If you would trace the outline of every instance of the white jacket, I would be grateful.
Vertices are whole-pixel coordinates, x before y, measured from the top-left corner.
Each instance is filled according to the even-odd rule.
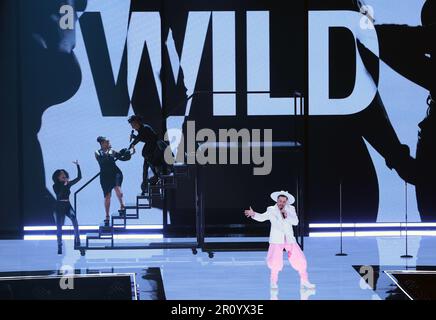
[[[284,219],[277,205],[275,205],[267,208],[266,212],[262,214],[256,213],[252,218],[257,221],[262,222],[268,220],[271,222],[271,227],[270,234],[269,243],[276,244],[284,244],[285,239],[287,243],[295,243],[296,241],[293,230],[293,225],[298,225],[298,218],[296,212],[295,207],[291,205],[286,205],[285,210],[288,218]]]

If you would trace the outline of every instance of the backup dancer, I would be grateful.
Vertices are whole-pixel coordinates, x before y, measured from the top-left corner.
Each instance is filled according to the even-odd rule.
[[[137,135],[133,135],[133,130],[131,136],[132,141],[129,149],[133,148],[138,142],[143,142],[144,146],[142,150],[142,155],[144,159],[143,168],[143,180],[141,186],[142,195],[143,194],[147,193],[148,182],[152,185],[156,185],[163,174],[172,169],[166,164],[164,155],[165,149],[169,146],[162,140],[160,140],[157,134],[152,127],[144,123],[142,117],[137,115],[133,115],[127,120],[133,129],[137,131]],[[148,179],[148,170],[150,167],[154,175],[152,178]]]
[[[70,188],[75,184],[82,179],[80,166],[77,160],[73,162],[77,167],[77,177],[70,181],[68,172],[63,169],[59,169],[54,172],[52,176],[53,182],[54,182],[53,187],[54,193],[56,194],[55,215],[55,219],[57,230],[58,254],[62,254],[62,226],[64,225],[65,217],[68,217],[72,222],[74,230],[74,241],[75,247],[80,247],[80,240],[78,224],[76,216],[74,211],[69,200],[70,192],[71,194]]]
[[[309,282],[307,271],[307,262],[304,254],[297,243],[293,233],[293,226],[298,225],[298,218],[293,204],[295,200],[293,196],[286,191],[280,191],[271,193],[271,198],[276,201],[276,205],[268,207],[266,212],[262,214],[253,211],[252,208],[245,210],[245,215],[257,221],[262,222],[269,220],[271,224],[269,243],[269,248],[267,256],[267,264],[271,271],[271,289],[278,289],[278,275],[283,267],[283,250],[286,250],[290,264],[300,274],[300,285],[302,289],[314,289],[315,285]]]

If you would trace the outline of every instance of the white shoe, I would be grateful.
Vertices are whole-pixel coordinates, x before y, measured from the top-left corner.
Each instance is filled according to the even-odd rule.
[[[301,288],[300,291],[300,300],[309,300],[311,296],[316,294],[316,289],[309,289]]]
[[[279,300],[278,294],[279,292],[278,288],[276,289],[270,289],[270,300]]]
[[[273,289],[278,289],[278,286],[276,282],[272,282],[271,280],[271,283],[270,288]]]
[[[301,281],[300,288],[303,289],[315,289],[316,287],[316,285],[311,283],[307,280],[305,281]]]

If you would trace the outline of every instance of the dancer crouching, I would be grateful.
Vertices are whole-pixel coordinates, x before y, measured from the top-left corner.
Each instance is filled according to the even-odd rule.
[[[279,273],[283,267],[283,249],[287,251],[289,261],[292,267],[297,270],[300,276],[300,282],[301,288],[314,289],[315,285],[309,282],[307,271],[307,262],[304,254],[297,243],[293,233],[292,225],[298,225],[298,218],[295,209],[291,204],[295,201],[294,197],[286,191],[279,191],[271,194],[272,199],[277,202],[276,205],[268,207],[266,212],[262,214],[253,211],[251,206],[249,210],[245,210],[245,215],[252,218],[257,221],[261,222],[269,220],[271,224],[271,228],[269,242],[269,248],[267,256],[267,264],[271,271],[271,288],[275,289],[278,288],[277,282]]]
[[[144,123],[142,117],[138,115],[133,115],[128,120],[132,128],[137,131],[137,136],[132,133],[131,137],[132,141],[129,149],[131,149],[140,142],[144,142],[144,146],[142,150],[142,154],[144,159],[143,168],[143,177],[141,187],[141,191],[144,196],[148,191],[148,182],[152,185],[157,185],[163,174],[167,174],[173,169],[165,160],[165,151],[168,146],[166,142],[160,139],[152,127]],[[154,175],[152,178],[148,179],[148,169],[150,168]]]

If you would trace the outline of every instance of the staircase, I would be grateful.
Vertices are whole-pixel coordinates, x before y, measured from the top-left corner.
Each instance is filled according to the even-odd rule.
[[[159,248],[173,247],[180,248],[191,248],[195,255],[197,252],[197,244],[176,243],[170,244],[171,243],[152,244],[145,246],[117,246],[115,242],[115,235],[124,233],[128,225],[128,221],[132,220],[136,220],[140,218],[140,213],[153,207],[153,202],[157,200],[162,201],[164,197],[165,190],[177,188],[177,179],[190,176],[186,164],[173,165],[173,173],[166,175],[162,175],[157,184],[152,185],[149,183],[147,187],[148,190],[143,194],[136,195],[136,203],[126,205],[124,210],[120,210],[111,216],[110,225],[99,225],[98,233],[87,233],[85,245],[77,248],[84,257],[86,250],[105,249],[136,249]]]

